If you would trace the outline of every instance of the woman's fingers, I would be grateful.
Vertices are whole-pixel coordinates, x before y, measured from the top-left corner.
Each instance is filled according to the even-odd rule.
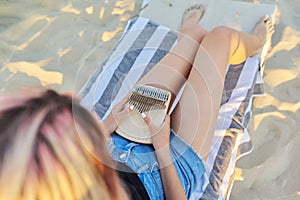
[[[170,142],[170,116],[168,115],[167,114],[164,121],[160,126],[160,127],[155,126],[155,124],[153,124],[149,116],[145,115],[142,116],[145,122],[148,126],[151,135],[152,141],[152,143],[155,149],[157,150],[168,146]]]
[[[144,121],[147,125],[151,134],[154,134],[158,129],[159,128],[155,126],[152,122],[151,118],[147,115],[144,113],[141,114]]]
[[[113,118],[114,118],[117,125],[122,121],[130,116],[129,115],[129,114],[131,111],[129,107],[128,107],[124,108],[124,109],[120,111],[116,111],[116,109],[113,113]]]
[[[150,125],[151,121],[150,117],[144,113],[141,113],[141,115],[143,119],[148,126]]]
[[[142,118],[143,118],[145,123],[147,124],[149,129],[151,133],[153,133],[157,132],[157,131],[165,128],[166,127],[170,127],[170,116],[168,115],[166,115],[164,120],[160,126],[158,127],[154,124],[152,122],[150,117],[144,113],[142,113]]]
[[[118,113],[118,116],[119,120],[122,120],[128,117],[130,112],[133,111],[128,107],[125,108],[121,111]]]

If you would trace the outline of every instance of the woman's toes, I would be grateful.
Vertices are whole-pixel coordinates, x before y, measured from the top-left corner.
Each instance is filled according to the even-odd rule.
[[[186,9],[183,15],[182,22],[182,24],[190,20],[192,21],[190,22],[197,22],[195,23],[199,22],[199,21],[202,17],[204,13],[204,6],[201,4],[197,4],[195,5],[194,5]]]

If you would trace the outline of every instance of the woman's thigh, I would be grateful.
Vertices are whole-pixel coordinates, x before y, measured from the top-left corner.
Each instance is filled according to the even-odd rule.
[[[179,103],[174,111],[172,115],[172,122],[171,127],[188,143],[198,152],[201,157],[205,159],[207,156],[211,147],[211,143],[214,133],[221,100],[221,96],[223,91],[225,75],[232,48],[231,39],[225,40],[231,35],[223,35],[214,32],[209,34],[204,38],[195,58],[193,66],[187,81],[187,83]]]

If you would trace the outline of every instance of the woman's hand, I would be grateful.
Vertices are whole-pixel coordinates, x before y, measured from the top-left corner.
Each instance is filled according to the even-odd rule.
[[[118,126],[119,121],[120,122],[127,117],[128,117],[128,115],[131,110],[127,104],[125,103],[127,103],[129,99],[129,95],[127,95],[117,104],[115,105],[110,113],[103,123],[104,126],[107,130],[110,133],[114,132]]]
[[[149,116],[145,115],[144,120],[145,122],[148,126],[152,139],[152,143],[155,149],[158,150],[167,147],[167,149],[169,148],[170,136],[170,116],[168,115],[167,114],[162,124],[158,127],[153,124]]]
[[[152,136],[152,143],[155,149],[155,153],[158,161],[162,179],[164,191],[166,199],[179,200],[185,200],[186,198],[184,190],[182,186],[178,177],[177,172],[174,166],[170,152],[170,116],[166,115],[165,119],[160,127],[156,127],[151,121],[150,116],[143,115],[144,120],[147,125]]]

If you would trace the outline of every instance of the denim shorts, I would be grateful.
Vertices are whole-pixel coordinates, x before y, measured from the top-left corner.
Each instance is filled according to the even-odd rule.
[[[125,164],[130,167],[133,171],[137,173],[140,179],[143,183],[148,193],[151,200],[164,200],[164,195],[162,181],[155,154],[154,149],[152,145],[135,143],[124,138],[115,133],[113,133],[109,145],[108,145],[112,158],[117,161]],[[184,189],[184,191],[188,199],[193,199],[197,193],[198,194],[203,191],[200,191],[205,180],[205,167],[202,160],[194,150],[187,144],[171,129],[170,142],[170,151],[172,159],[180,181]]]

